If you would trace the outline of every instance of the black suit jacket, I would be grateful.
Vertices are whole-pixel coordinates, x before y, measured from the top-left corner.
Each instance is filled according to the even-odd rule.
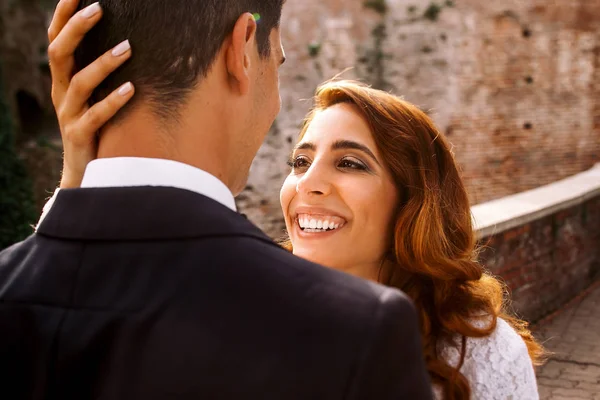
[[[302,260],[281,249],[246,219],[211,199],[192,192],[172,188],[142,187],[62,190],[36,234],[0,253],[0,396],[4,399],[286,399],[430,399],[430,384],[424,366],[415,310],[402,293]]]

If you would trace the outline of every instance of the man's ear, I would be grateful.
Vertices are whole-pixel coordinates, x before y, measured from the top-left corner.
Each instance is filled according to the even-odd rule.
[[[252,59],[252,52],[257,51],[258,47],[256,41],[257,24],[253,15],[249,13],[244,13],[239,17],[234,26],[231,37],[226,53],[226,64],[227,70],[231,83],[239,90],[240,94],[247,94],[249,90],[250,80],[250,71]]]

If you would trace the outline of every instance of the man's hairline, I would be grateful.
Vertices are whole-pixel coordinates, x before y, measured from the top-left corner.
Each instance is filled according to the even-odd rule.
[[[151,93],[145,94],[142,98],[134,99],[130,106],[125,108],[124,113],[119,113],[112,119],[117,123],[123,119],[137,107],[141,103],[147,103],[153,116],[158,119],[159,123],[164,125],[178,122],[181,115],[180,111],[187,103],[190,99],[181,99],[175,107],[171,108],[161,106],[160,96]],[[280,10],[278,19],[276,23],[271,29],[266,37],[267,43],[267,51],[263,54],[258,48],[259,58],[263,60],[269,57],[272,53],[272,48],[271,33],[280,29],[281,25],[282,10]],[[192,91],[205,79],[217,60],[218,51],[207,69],[206,74],[199,74],[190,87],[180,90],[181,96],[186,96]],[[225,44],[224,39],[219,48],[219,52]],[[282,0],[282,7],[288,0]],[[226,37],[231,35],[233,31],[228,33]],[[257,47],[259,46],[257,41]]]

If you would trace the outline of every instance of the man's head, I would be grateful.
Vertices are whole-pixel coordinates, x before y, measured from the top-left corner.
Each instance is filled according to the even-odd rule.
[[[229,163],[236,163],[241,177],[221,177],[235,193],[243,186],[250,163],[279,111],[278,68],[284,60],[278,29],[284,0],[99,0],[104,12],[102,20],[85,38],[76,54],[77,67],[85,67],[106,51],[127,38],[131,44],[134,55],[124,66],[106,79],[93,95],[93,101],[99,100],[125,82],[132,81],[136,88],[136,95],[116,118],[124,121],[140,104],[149,110],[165,131],[175,131],[174,127],[186,127],[188,134],[194,130],[203,140],[187,137],[181,145],[192,151],[194,145],[207,144],[206,131],[216,131],[210,117],[220,118],[221,142],[213,151],[222,151],[224,146],[228,146],[225,157]],[[181,157],[193,165],[202,167],[188,154]],[[94,0],[82,0],[80,8],[91,4]]]

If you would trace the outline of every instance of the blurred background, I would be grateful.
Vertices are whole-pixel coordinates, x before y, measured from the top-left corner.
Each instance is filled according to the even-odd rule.
[[[481,203],[549,183],[588,169],[600,160],[600,0],[504,0],[492,1],[470,0],[289,0],[284,8],[282,35],[288,61],[282,69],[281,86],[283,105],[282,111],[253,165],[247,188],[237,199],[239,208],[271,236],[277,237],[284,233],[278,198],[279,186],[289,171],[285,161],[294,143],[314,90],[319,83],[349,68],[343,77],[360,79],[374,86],[403,96],[430,114],[452,143],[473,203]],[[0,120],[1,172],[0,212],[14,236],[4,227],[1,240],[5,246],[28,233],[45,200],[60,181],[61,145],[50,97],[50,79],[46,53],[47,43],[46,31],[55,4],[54,0],[0,0],[0,66],[2,81],[0,100]]]

